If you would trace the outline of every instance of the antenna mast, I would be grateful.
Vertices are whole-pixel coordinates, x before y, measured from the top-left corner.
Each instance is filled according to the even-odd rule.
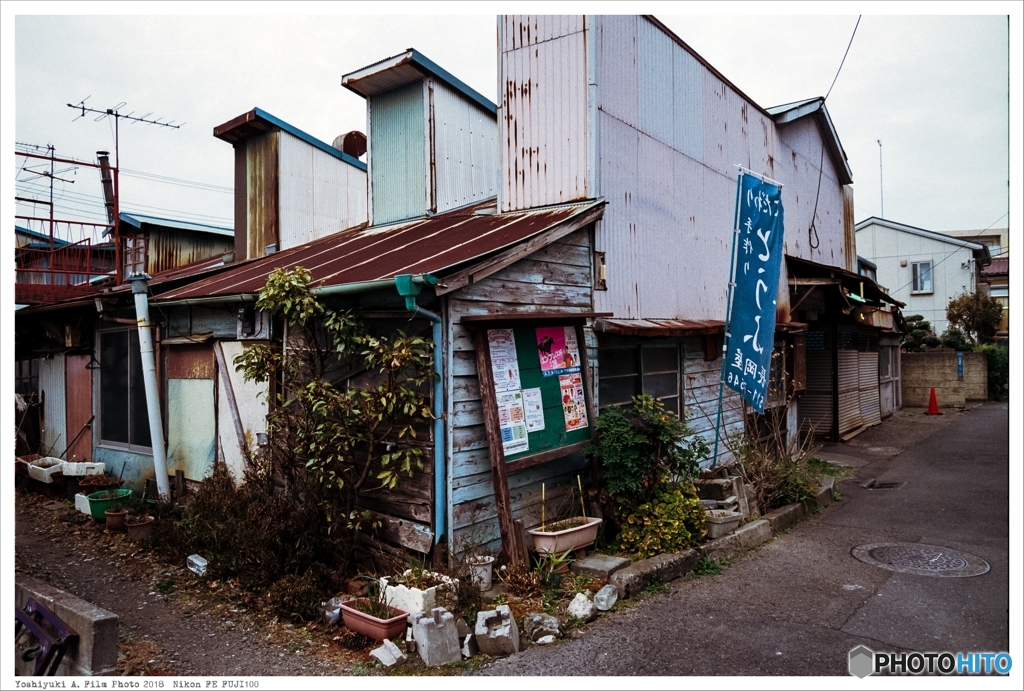
[[[884,208],[884,200],[883,177],[882,143],[880,139],[876,141],[879,147],[880,182],[880,204],[881,208],[880,212],[881,218],[885,219]]]

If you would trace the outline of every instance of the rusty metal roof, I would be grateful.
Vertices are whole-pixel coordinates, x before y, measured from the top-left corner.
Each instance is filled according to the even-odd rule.
[[[668,337],[724,333],[724,321],[709,320],[651,319],[610,319],[600,318],[595,321],[594,327],[597,332],[625,336],[652,337]]]
[[[992,259],[989,265],[988,265],[983,268],[981,274],[987,276],[1005,274],[1009,274],[1009,257],[998,257]]]
[[[519,212],[497,214],[493,212],[494,201],[490,200],[470,207],[426,218],[389,225],[345,230],[297,247],[276,253],[161,295],[159,300],[190,299],[256,293],[262,289],[272,271],[278,268],[290,269],[301,266],[309,270],[318,285],[333,286],[387,279],[402,274],[436,274],[516,244],[554,227],[571,222],[605,203],[601,200],[546,207]]]

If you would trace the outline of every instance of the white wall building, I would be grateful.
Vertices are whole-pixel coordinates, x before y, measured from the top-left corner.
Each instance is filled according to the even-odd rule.
[[[858,254],[877,265],[877,282],[889,288],[891,297],[906,303],[905,315],[920,314],[931,323],[934,333],[939,336],[947,329],[946,308],[952,299],[964,293],[976,291],[980,269],[991,261],[988,248],[982,244],[954,238],[935,232],[871,216],[856,225]]]

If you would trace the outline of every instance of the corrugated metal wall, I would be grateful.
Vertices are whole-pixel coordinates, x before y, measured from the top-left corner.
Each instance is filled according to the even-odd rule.
[[[57,353],[40,360],[38,386],[43,403],[42,430],[42,454],[55,456],[61,454],[67,445],[68,440],[66,432],[65,367],[65,354]]]
[[[368,155],[372,202],[370,214],[374,226],[425,215],[428,205],[427,194],[428,172],[426,168],[425,134],[426,114],[424,108],[424,82],[417,82],[368,99]]]
[[[149,233],[149,243],[147,265],[147,272],[152,275],[201,260],[220,256],[234,249],[234,241],[233,236],[176,230],[164,230],[154,227]]]
[[[276,131],[249,139],[246,143],[247,207],[248,226],[246,258],[257,258],[265,255],[265,249],[268,245],[278,243],[278,146],[280,132]]]
[[[830,332],[822,330],[810,331],[806,334],[806,391],[799,400],[798,407],[801,433],[808,433],[813,427],[815,438],[830,438],[832,433],[833,419],[833,346]]]
[[[475,201],[496,196],[498,183],[497,122],[491,114],[474,105],[445,85],[435,80],[428,80],[428,89],[432,90],[433,118],[431,135],[433,139],[432,153],[435,165],[434,184],[434,210],[439,213],[469,204]]]
[[[859,392],[861,417],[863,425],[873,425],[881,423],[880,398],[879,363],[879,352],[859,352]]]
[[[282,131],[279,136],[280,147],[279,196],[280,249],[287,249],[366,222],[367,218],[366,172],[308,144],[296,137]]]
[[[446,398],[450,407],[447,428],[451,522],[449,550],[454,554],[472,550],[481,553],[500,547],[500,538],[472,335],[461,323],[462,316],[495,313],[581,312],[592,310],[592,276],[590,230],[584,229],[546,247],[482,281],[450,294],[447,313],[448,345],[446,376]],[[556,506],[588,465],[586,459],[577,455],[510,474],[509,483],[513,515],[529,528],[540,523],[541,483],[545,483],[549,508]],[[594,342],[593,334],[587,333],[587,345]]]
[[[808,117],[783,126],[778,129],[777,179],[786,185],[782,191],[785,208],[785,246],[787,254],[831,266],[848,269],[847,248],[844,226],[844,192],[827,151],[822,155],[823,140],[813,117]],[[821,186],[818,194],[819,161],[823,169]],[[808,233],[813,217],[816,233]]]
[[[586,39],[583,16],[502,16],[499,29],[499,144],[501,179],[499,198],[500,210],[507,211],[548,205],[595,196],[587,187],[588,148]]]

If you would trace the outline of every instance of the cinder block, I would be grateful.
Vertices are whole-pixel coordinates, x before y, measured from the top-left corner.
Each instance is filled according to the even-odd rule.
[[[608,581],[613,573],[630,565],[630,560],[622,557],[600,554],[592,554],[570,563],[570,570],[575,573],[579,573],[603,580]]]
[[[799,503],[784,506],[774,510],[763,516],[763,520],[767,520],[770,528],[773,534],[777,534],[792,527],[802,520],[805,514],[804,506]]]
[[[78,643],[71,646],[56,674],[63,676],[116,675],[119,616],[80,598],[29,576],[18,573],[15,577],[15,607],[23,608],[31,597],[49,609],[79,635]],[[17,671],[22,674],[31,674],[35,663],[25,663],[18,654],[16,660]]]
[[[407,661],[407,655],[403,652],[393,643],[389,640],[385,639],[380,647],[373,650],[369,653],[370,657],[377,660],[386,667],[389,667]]]
[[[462,660],[462,647],[453,615],[443,608],[438,607],[432,609],[429,615],[422,612],[412,613],[413,635],[420,656],[426,666],[439,666]]]
[[[518,627],[508,605],[500,605],[494,610],[482,611],[478,613],[477,621],[475,629],[475,636],[480,652],[493,656],[503,656],[519,652],[520,647]]]
[[[655,575],[667,583],[692,570],[696,565],[700,557],[696,550],[688,550],[679,554],[668,553],[659,555],[637,562],[626,568],[620,570],[613,574],[609,582],[616,586],[620,598],[627,599],[644,589]]]
[[[705,499],[724,500],[736,493],[733,490],[733,484],[731,479],[726,478],[724,479],[702,480],[695,481],[694,484],[700,498]]]

